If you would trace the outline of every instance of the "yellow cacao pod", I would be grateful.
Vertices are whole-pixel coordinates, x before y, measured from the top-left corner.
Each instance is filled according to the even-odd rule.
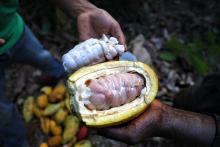
[[[52,134],[56,136],[57,135],[61,135],[62,131],[62,130],[61,126],[53,126],[55,127],[51,127],[51,130]]]
[[[39,118],[43,117],[43,110],[39,109],[36,105],[34,105],[33,110],[35,116]]]
[[[50,130],[50,119],[48,118],[40,118],[41,128],[44,134],[48,134]]]
[[[50,131],[53,127],[57,126],[56,121],[52,120],[50,120]]]
[[[25,122],[30,122],[33,116],[34,102],[34,97],[30,96],[24,101],[23,110],[23,115]]]
[[[70,115],[70,116],[67,117],[65,121],[65,129],[63,133],[62,142],[64,144],[73,139],[77,132],[78,132],[79,128],[79,121],[77,117],[75,116]]]
[[[63,122],[68,114],[68,112],[67,111],[63,109],[59,109],[57,113],[55,115],[55,119],[58,124]]]
[[[42,94],[38,96],[36,102],[39,108],[45,108],[48,104],[48,98],[46,94]]]
[[[73,146],[76,147],[92,147],[92,145],[90,141],[88,140],[82,140],[78,142]]]
[[[45,86],[41,88],[40,91],[48,96],[52,93],[52,87],[48,86]]]
[[[43,115],[48,116],[55,114],[61,107],[61,103],[56,103],[58,104],[48,104],[48,105],[45,109],[43,113]]]
[[[39,147],[48,147],[48,144],[44,142],[42,142]]]
[[[158,87],[158,81],[157,77],[155,73],[149,66],[145,64],[140,62],[124,61],[111,61],[91,66],[85,67],[78,70],[69,77],[67,82],[68,88],[70,95],[70,102],[71,110],[76,112],[80,116],[81,120],[87,124],[85,125],[96,127],[101,127],[110,126],[122,123],[132,119],[137,116],[145,110],[154,99],[157,93]],[[107,110],[91,110],[86,107],[84,102],[86,101],[85,95],[88,95],[86,89],[88,89],[86,82],[89,80],[98,78],[102,76],[106,76],[119,73],[126,73],[124,72],[135,73],[141,76],[144,80],[144,87],[141,91],[140,95],[132,101],[126,104],[116,107],[111,108]]]
[[[56,85],[56,86],[51,93],[49,99],[51,102],[55,102],[63,100],[65,96],[66,88],[64,84],[60,84]]]
[[[54,146],[59,146],[57,145],[61,144],[62,137],[59,135],[55,136],[54,136],[48,139],[48,145],[53,147]]]

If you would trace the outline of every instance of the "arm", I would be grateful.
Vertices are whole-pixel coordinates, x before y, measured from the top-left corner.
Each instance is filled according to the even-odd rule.
[[[125,45],[126,44],[124,35],[118,22],[108,14],[105,10],[97,8],[97,7],[86,0],[51,0],[53,1],[70,16],[72,17],[76,17],[77,19],[77,23],[79,34],[79,38],[82,42],[83,41],[92,37],[99,38],[103,34],[111,35],[117,38],[121,44]]]
[[[117,126],[104,129],[100,129],[101,134],[111,138],[117,139],[129,143],[137,143],[145,138],[157,136],[165,137],[174,139],[188,144],[198,144],[204,146],[211,146],[212,143],[215,137],[215,132],[216,128],[214,119],[207,115],[202,115],[202,114],[185,111],[173,108],[166,105],[157,100],[154,100],[148,109],[144,113],[134,120],[124,125]]]
[[[88,11],[92,11],[96,9],[99,9],[88,1],[86,0],[61,0],[63,1],[59,0],[51,0],[56,3],[56,5],[60,7],[65,12],[70,16],[73,17],[77,17],[79,15],[83,13],[86,13]]]
[[[191,112],[173,108],[168,106],[164,106],[163,117],[163,118],[160,136],[172,138],[188,144],[198,144],[204,146],[211,146],[215,136],[216,127],[214,119],[210,116],[202,114]]]

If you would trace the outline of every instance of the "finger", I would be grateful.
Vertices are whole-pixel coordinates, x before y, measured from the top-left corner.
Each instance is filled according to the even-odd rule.
[[[99,134],[100,134],[109,138],[115,139],[118,140],[125,142],[128,142],[129,138],[128,133],[129,132],[125,127],[121,126],[117,126],[113,127],[99,129],[97,130]]]
[[[1,38],[0,39],[0,45],[4,44],[5,42],[5,40]]]
[[[79,17],[77,23],[78,30],[79,34],[79,39],[80,41],[84,41],[93,37],[93,38],[97,38],[100,37],[96,34],[98,33],[95,33],[91,27],[90,21],[88,17],[87,19],[86,15],[85,17]]]
[[[114,24],[111,31],[111,35],[115,37],[119,40],[119,42],[125,46],[125,50],[127,51],[127,49],[126,40],[124,35],[119,24],[117,23],[115,24]]]
[[[79,33],[79,41],[81,42],[87,40],[91,38],[95,38],[99,39],[100,37],[100,36],[93,32],[89,31],[86,32],[85,30],[84,32],[82,31],[80,32]]]

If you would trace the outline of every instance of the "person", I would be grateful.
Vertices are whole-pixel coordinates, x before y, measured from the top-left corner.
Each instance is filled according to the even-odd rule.
[[[5,85],[5,69],[10,65],[15,62],[29,64],[34,66],[42,70],[45,75],[54,79],[58,79],[64,76],[65,74],[64,70],[61,64],[45,49],[43,47],[36,38],[32,32],[29,28],[25,23],[18,11],[19,4],[19,0],[0,0],[0,18],[1,16],[0,25],[0,145],[3,145],[5,147],[10,147],[15,146],[22,147],[27,145],[25,133],[26,133],[25,129],[24,124],[19,114],[15,105],[10,101],[6,98],[5,93],[6,90]],[[98,8],[86,0],[51,0],[58,6],[62,9],[71,17],[76,17],[80,41],[88,39],[92,37],[99,37],[103,34],[108,34],[116,37],[123,44],[125,44],[125,38],[120,27],[119,23],[114,19],[104,10]]]
[[[100,133],[105,136],[122,141],[126,143],[134,144],[138,143],[147,138],[152,137],[158,136],[173,139],[192,146],[211,147],[209,146],[220,147],[220,102],[219,98],[220,94],[220,74],[212,74],[205,77],[202,81],[194,86],[186,89],[179,93],[174,100],[174,107],[169,106],[163,103],[158,100],[154,100],[146,111],[136,118],[128,123],[99,130]]]

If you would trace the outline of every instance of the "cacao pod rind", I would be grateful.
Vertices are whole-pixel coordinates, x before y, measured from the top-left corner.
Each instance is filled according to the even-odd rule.
[[[152,68],[145,64],[140,62],[124,61],[111,61],[87,67],[84,67],[78,70],[70,76],[67,82],[68,88],[70,95],[70,102],[71,110],[76,112],[80,117],[85,124],[92,127],[103,127],[115,125],[128,121],[142,113],[155,98],[158,90],[158,81],[156,73],[152,69]],[[100,111],[96,110],[92,110],[92,111],[85,107],[80,91],[86,89],[85,83],[89,79],[94,79],[103,76],[119,73],[123,73],[124,72],[136,72],[144,78],[145,82],[145,88],[142,89],[140,96],[133,101],[127,104],[117,107],[111,108],[108,110],[104,110]]]

